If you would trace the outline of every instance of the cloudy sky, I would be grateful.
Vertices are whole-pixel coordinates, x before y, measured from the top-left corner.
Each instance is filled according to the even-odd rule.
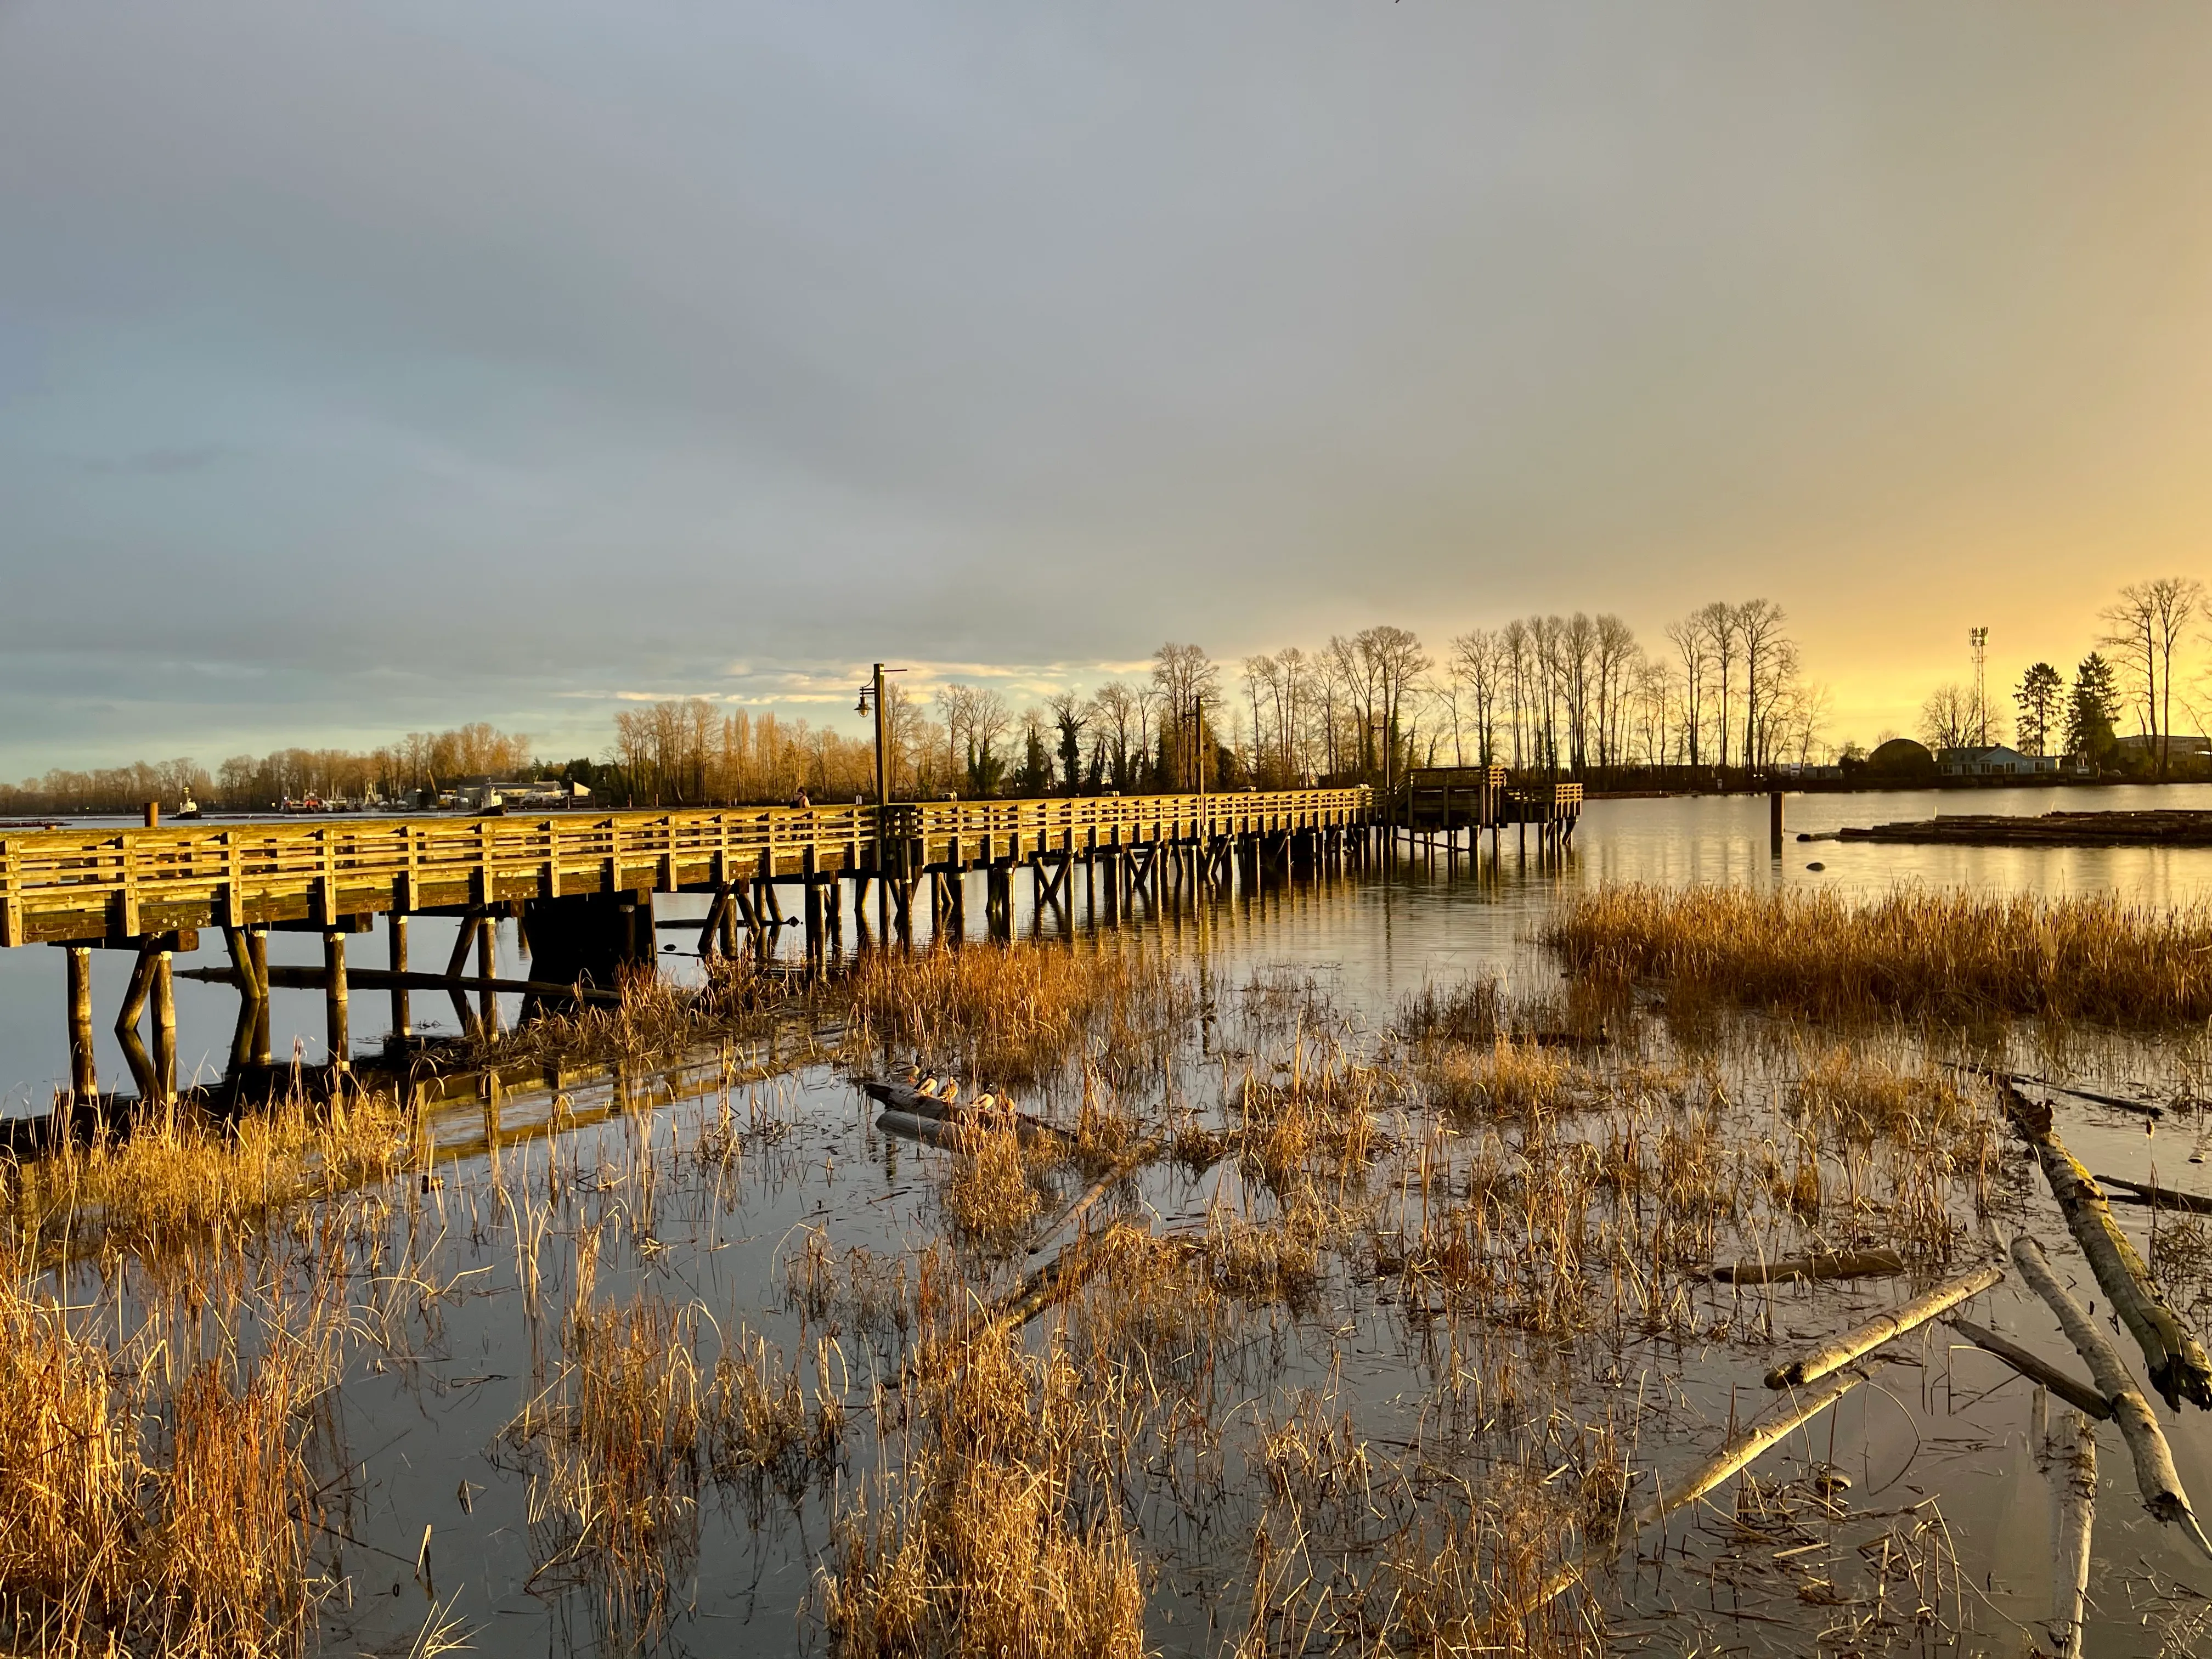
[[[1968,625],[1991,627],[1993,670],[2081,653],[2119,581],[2212,566],[2212,9],[2201,5],[1518,5],[1335,0],[1064,5],[500,0],[0,0],[0,771],[330,742],[490,718],[565,754],[600,749],[617,696],[698,693],[842,717],[871,657],[1027,687],[1095,677],[1173,636],[1231,656],[1393,621],[1431,639],[1531,609],[1617,611],[1646,633],[1711,597],[1778,599],[1838,704],[1837,738],[1905,726],[1929,684],[1962,674]]]

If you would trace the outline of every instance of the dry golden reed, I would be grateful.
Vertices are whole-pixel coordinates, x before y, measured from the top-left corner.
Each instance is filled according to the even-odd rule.
[[[851,1036],[858,1046],[910,1049],[957,1067],[975,1085],[1031,1085],[1054,1075],[1091,1042],[1110,1059],[1124,1060],[1151,1052],[1176,1036],[1188,999],[1188,985],[1174,969],[1156,958],[1075,951],[1064,945],[1022,943],[942,946],[915,953],[878,951],[861,958],[846,985],[852,1000]]]
[[[908,1448],[901,1477],[878,1483],[875,1504],[858,1504],[839,1522],[819,1589],[833,1652],[855,1659],[895,1655],[939,1655],[956,1659],[1142,1659],[1144,1598],[1131,1541],[1111,1501],[1085,1504],[1082,1494],[1103,1487],[1085,1454],[1102,1439],[1081,1376],[1059,1345],[1040,1357],[1023,1351],[1017,1333],[990,1327],[958,1347],[922,1392],[917,1444]]]
[[[1996,1014],[2139,1024],[2212,1018],[2212,907],[2150,907],[2104,896],[2049,898],[1909,890],[1856,904],[1831,893],[1784,889],[1765,893],[1705,885],[1676,890],[1631,884],[1578,897],[1544,933],[1578,971],[1604,979],[1663,979],[1755,1003],[1833,1016],[1881,1014],[1968,1018]]]
[[[280,1339],[259,1359],[210,1358],[191,1368],[166,1399],[156,1390],[151,1362],[127,1370],[105,1346],[71,1330],[64,1311],[13,1277],[0,1281],[0,1637],[18,1650],[70,1656],[155,1650],[182,1656],[292,1656],[305,1647],[312,1605],[307,1547],[316,1492],[301,1447],[300,1415],[326,1380],[327,1343]]]
[[[158,1277],[194,1274],[212,1246],[241,1243],[307,1203],[397,1174],[410,1157],[408,1117],[386,1095],[374,1094],[312,1103],[296,1093],[227,1124],[179,1110],[142,1122],[125,1139],[62,1142],[42,1158],[8,1166],[0,1186],[0,1222],[28,1259],[49,1259],[68,1238],[73,1255],[94,1249],[111,1256],[128,1253]]]

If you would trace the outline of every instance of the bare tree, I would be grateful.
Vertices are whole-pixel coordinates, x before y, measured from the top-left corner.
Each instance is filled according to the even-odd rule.
[[[1972,688],[1953,683],[1940,686],[1923,702],[1920,713],[1920,728],[1923,740],[1932,750],[1938,751],[1969,747],[1979,730],[1983,716]]]
[[[1772,700],[1787,675],[1780,672],[1785,656],[1795,663],[1782,632],[1787,617],[1781,606],[1770,599],[1754,599],[1734,606],[1733,620],[1735,637],[1741,646],[1744,658],[1746,690],[1742,753],[1746,767],[1757,767],[1765,757],[1761,722],[1762,702]]]
[[[1200,646],[1170,642],[1158,648],[1154,654],[1153,681],[1164,705],[1163,732],[1174,732],[1176,787],[1185,789],[1202,786],[1204,702],[1216,693],[1219,670]]]
[[[2173,659],[2183,636],[2203,605],[2203,586],[2196,578],[2164,577],[2124,586],[2119,599],[2100,613],[2110,630],[2101,641],[2117,649],[2124,677],[2136,697],[2144,732],[2156,754],[2157,776],[2161,782],[2168,776],[2172,730]]]

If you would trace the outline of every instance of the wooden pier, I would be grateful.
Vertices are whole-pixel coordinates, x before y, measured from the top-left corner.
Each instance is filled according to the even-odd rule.
[[[1404,841],[1411,855],[1433,866],[1440,851],[1449,869],[1462,856],[1475,856],[1483,832],[1490,833],[1494,858],[1506,829],[1515,830],[1525,853],[1530,830],[1534,830],[1540,855],[1561,855],[1570,845],[1583,805],[1583,785],[1569,781],[1510,782],[1505,767],[1416,769],[1388,804],[1388,819],[1394,838]]]
[[[803,926],[810,963],[843,933],[846,900],[863,939],[872,893],[883,935],[907,937],[925,895],[939,931],[964,928],[966,875],[985,871],[987,927],[995,935],[1011,933],[1018,872],[1028,870],[1038,905],[1065,904],[1079,869],[1109,920],[1137,901],[1364,863],[1376,824],[1371,791],[1363,787],[1220,794],[1140,795],[761,808],[512,817],[337,818],[115,830],[52,830],[0,836],[0,947],[46,942],[66,949],[72,1097],[96,1102],[89,951],[104,948],[135,951],[134,973],[115,1026],[142,1099],[175,1099],[174,953],[198,950],[202,929],[222,930],[230,967],[211,972],[241,992],[234,1069],[270,1066],[269,991],[315,983],[325,992],[329,1053],[342,1070],[350,1050],[350,989],[388,991],[394,1034],[409,1033],[410,992],[443,990],[465,1028],[496,1020],[499,994],[521,991],[528,1006],[606,993],[625,966],[657,956],[654,894],[708,895],[707,919],[660,923],[696,932],[701,952],[772,950],[783,926]],[[462,923],[442,974],[416,971],[408,962],[408,920],[428,914]],[[317,933],[324,942],[320,969],[270,968],[265,940],[270,930]],[[528,981],[501,977],[495,956],[497,919],[519,920],[532,957]],[[389,964],[369,969],[348,964],[347,939],[370,931],[386,915]],[[797,915],[786,915],[781,894],[796,887]],[[151,1052],[139,1030],[150,1019]]]

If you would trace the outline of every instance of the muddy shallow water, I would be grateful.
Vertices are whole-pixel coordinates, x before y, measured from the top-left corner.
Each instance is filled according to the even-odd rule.
[[[1838,1047],[1932,1088],[1954,1059],[2001,1063],[2106,1092],[2169,1100],[2203,1076],[2202,1041],[2023,1032],[1836,1031],[1638,995],[1602,1014],[1605,1045],[1563,1055],[1569,1097],[1541,1115],[1447,1109],[1430,1085],[1440,1057],[1391,1035],[1413,993],[1498,975],[1526,1031],[1592,1020],[1530,932],[1563,891],[1601,880],[1829,881],[1876,893],[1903,878],[2007,890],[2123,890],[2166,902],[2212,883],[2212,855],[1790,845],[1778,866],[1766,854],[1763,800],[1599,803],[1564,870],[1516,860],[1478,878],[1415,869],[1152,915],[1075,941],[1065,948],[1164,964],[1188,992],[1172,1025],[1117,1054],[1099,1042],[1018,1098],[1061,1125],[1106,1097],[1142,1130],[1231,1137],[1251,1121],[1250,1089],[1371,1066],[1374,1145],[1365,1156],[1316,1165],[1317,1257],[1288,1287],[1226,1279],[1202,1339],[1179,1325],[1138,1358],[1091,1328],[1108,1295],[1085,1292],[1027,1327],[1032,1354],[1064,1342],[1087,1370],[1138,1370],[1115,1492],[1140,1571],[1147,1646],[1165,1653],[1324,1652],[1389,1622],[1368,1586],[1452,1514],[1504,1493],[1547,1525],[1626,1471],[1615,1508],[1636,1509],[1772,1402],[1766,1369],[1905,1297],[1905,1279],[1737,1289],[1659,1262],[1703,1239],[1711,1260],[1789,1253],[1814,1237],[1885,1242],[1905,1224],[1910,1160],[1825,1146],[1815,1212],[1790,1209],[1764,1171],[1800,1137],[1799,1084]],[[886,1132],[852,1074],[947,1058],[894,1048],[837,1060],[799,1039],[501,1105],[495,1137],[473,1110],[442,1115],[430,1170],[337,1200],[270,1246],[272,1262],[343,1244],[356,1328],[318,1418],[323,1651],[410,1654],[442,1625],[485,1654],[822,1652],[836,1521],[911,1457],[920,1390],[901,1385],[922,1259],[945,1239],[955,1152]],[[2032,1389],[1938,1324],[1899,1342],[1870,1381],[1698,1505],[1588,1563],[1586,1586],[1559,1603],[1558,1651],[1579,1627],[1625,1652],[2032,1652],[2050,1602],[2050,1495],[2031,1451]],[[583,1552],[553,1423],[576,1389],[566,1323],[581,1280],[589,1308],[664,1308],[705,1378],[756,1336],[798,1380],[811,1432],[834,1401],[842,1429],[759,1468],[690,1473],[663,1521],[651,1589]],[[2101,1433],[2088,1652],[2130,1656],[2208,1650],[2212,1566],[2143,1512],[2118,1438]],[[1639,1174],[1558,1198],[1612,1278],[1581,1310],[1549,1316],[1528,1234],[1472,1267],[1417,1264],[1487,1182],[1550,1204],[1559,1169],[1626,1157]],[[1099,1210],[1186,1239],[1285,1222],[1292,1182],[1220,1149],[1145,1164]],[[1980,1164],[1942,1176],[1937,1232],[1915,1235],[1919,1283],[1981,1258],[1976,1205],[2046,1241],[2062,1276],[2096,1297],[2039,1176],[2000,1127]],[[2179,1111],[2159,1121],[2059,1096],[2058,1129],[2092,1170],[2212,1191],[2211,1119]],[[2118,1213],[2203,1337],[2212,1313],[2212,1224],[2124,1207]],[[2009,1277],[1972,1314],[2055,1363],[2080,1370],[2042,1304]],[[1001,1291],[1073,1236],[1065,1230],[1007,1249],[955,1251],[962,1295]],[[2184,1485],[2212,1504],[2212,1414],[2160,1407]],[[1924,814],[1918,796],[1794,800],[1792,830]],[[1087,1186],[1066,1163],[1037,1174],[1043,1220]]]

